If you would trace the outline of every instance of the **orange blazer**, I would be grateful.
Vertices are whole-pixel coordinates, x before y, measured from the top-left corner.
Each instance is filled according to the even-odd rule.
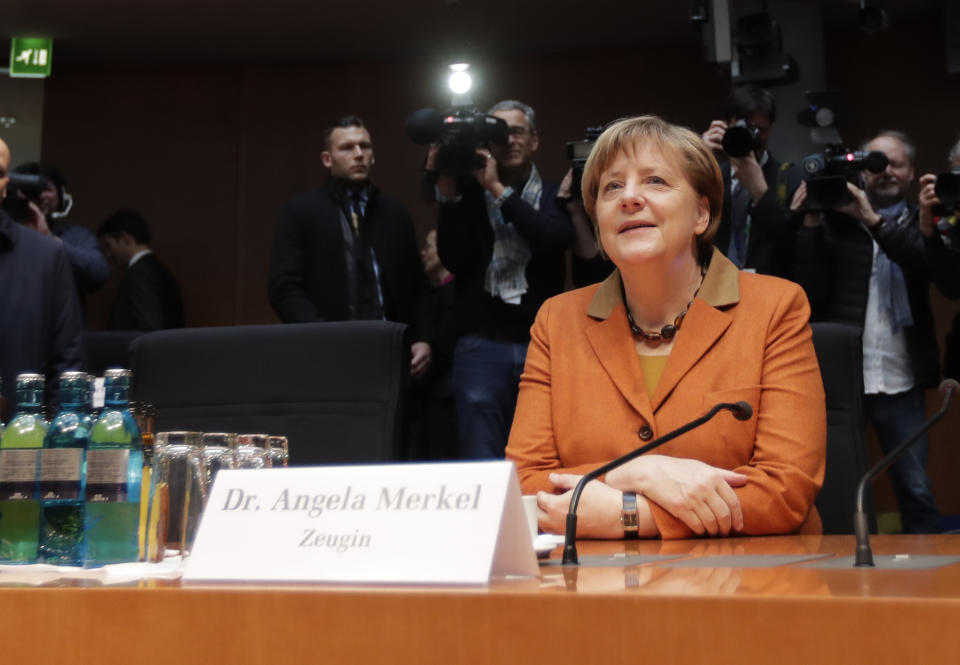
[[[736,421],[729,412],[720,412],[709,422],[650,453],[695,459],[747,475],[749,482],[736,489],[744,512],[744,534],[773,534],[819,530],[819,518],[812,506],[824,476],[826,429],[825,397],[808,321],[810,310],[803,290],[793,282],[740,271],[716,249],[701,288],[685,318],[652,399],[644,387],[640,364],[626,317],[619,272],[614,272],[605,282],[550,298],[541,308],[534,323],[516,411],[506,453],[515,462],[524,493],[555,491],[547,476],[554,471],[583,474],[702,415],[717,402],[748,401],[755,411],[748,421]],[[663,538],[685,538],[694,535],[682,521],[651,501],[652,513]]]

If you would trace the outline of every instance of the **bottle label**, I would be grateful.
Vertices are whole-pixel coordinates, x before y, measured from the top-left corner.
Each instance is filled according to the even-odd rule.
[[[92,449],[87,451],[87,484],[86,497],[88,501],[95,502],[127,501],[127,480],[129,453],[129,449]]]
[[[80,448],[56,448],[41,450],[41,499],[75,499],[80,497],[80,485],[84,450]]]
[[[37,476],[38,449],[7,449],[0,451],[0,499],[7,500],[33,499],[33,486]]]

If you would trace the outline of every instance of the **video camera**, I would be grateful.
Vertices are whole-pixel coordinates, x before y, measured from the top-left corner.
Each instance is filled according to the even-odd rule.
[[[832,210],[852,201],[852,197],[847,188],[848,182],[860,187],[860,172],[866,169],[877,174],[885,170],[889,161],[883,152],[852,151],[845,147],[835,126],[836,106],[830,94],[806,91],[809,107],[798,114],[800,124],[811,127],[811,141],[825,146],[823,152],[805,157],[801,163],[806,174],[807,192],[806,209],[811,211]]]
[[[948,217],[957,213],[960,208],[960,167],[956,167],[949,172],[938,174],[935,186],[935,193],[942,203],[934,207],[933,214],[942,217]]]
[[[603,132],[604,127],[587,127],[585,137],[582,141],[571,141],[566,143],[566,155],[572,166],[571,200],[582,202],[581,182],[585,165],[596,141]]]
[[[435,162],[438,173],[450,175],[469,173],[485,166],[484,158],[476,153],[478,149],[492,143],[507,144],[509,129],[505,120],[484,113],[472,106],[458,106],[447,110],[442,113],[430,108],[421,109],[413,113],[406,122],[406,133],[415,144],[424,145],[440,142],[440,148]]]
[[[40,194],[48,188],[49,184],[48,179],[41,175],[33,175],[14,173],[10,173],[6,196],[2,203],[2,208],[15,222],[22,223],[28,220],[30,216],[29,202],[38,203]]]

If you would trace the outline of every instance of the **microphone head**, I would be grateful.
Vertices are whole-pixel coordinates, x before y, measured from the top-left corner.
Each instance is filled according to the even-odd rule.
[[[422,145],[430,144],[436,141],[440,138],[443,124],[443,117],[437,110],[430,108],[425,108],[415,111],[408,119],[405,126],[407,135],[414,143]]]
[[[753,410],[750,404],[744,401],[739,401],[734,404],[732,411],[735,418],[742,421],[749,420],[753,414]]]
[[[877,151],[869,152],[864,159],[864,164],[867,169],[874,173],[879,173],[884,171],[887,167],[889,163],[889,159],[884,152]]]
[[[960,392],[960,382],[950,378],[945,378],[939,385],[938,389],[941,393],[954,395]]]

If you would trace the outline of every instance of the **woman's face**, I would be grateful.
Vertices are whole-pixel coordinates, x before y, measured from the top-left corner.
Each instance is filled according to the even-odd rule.
[[[651,141],[643,141],[620,152],[601,175],[597,194],[596,215],[601,243],[608,256],[619,267],[654,262],[668,265],[678,261],[696,260],[695,238],[707,229],[710,221],[709,200],[693,190],[676,158],[666,155]]]

